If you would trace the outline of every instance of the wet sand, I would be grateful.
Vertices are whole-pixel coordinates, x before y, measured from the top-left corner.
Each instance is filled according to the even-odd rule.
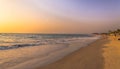
[[[43,67],[39,67],[35,69],[103,69],[104,68],[104,64],[105,64],[103,55],[104,51],[103,49],[106,47],[104,45],[109,41],[105,39],[106,40],[101,39],[103,40],[98,40],[95,42],[86,47],[82,48],[79,50],[63,58],[63,59],[56,62]]]
[[[102,39],[98,40],[95,42],[86,47],[84,47],[77,51],[69,55],[58,61],[48,65],[42,67],[38,67],[34,69],[120,69],[120,41],[117,40],[113,38],[108,38],[110,39]]]

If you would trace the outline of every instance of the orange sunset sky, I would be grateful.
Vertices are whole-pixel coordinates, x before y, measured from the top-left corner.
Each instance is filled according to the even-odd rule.
[[[109,30],[110,29],[114,29],[119,27],[119,8],[117,4],[119,2],[114,2],[110,1],[106,2],[102,1],[100,2],[96,2],[92,0],[88,1],[89,0],[80,0],[82,1],[75,0],[74,2],[71,0],[63,1],[65,0],[57,1],[59,0],[54,1],[48,0],[0,0],[0,33],[87,33],[100,32],[104,32]],[[97,7],[92,7],[95,6]],[[103,8],[104,7],[106,8]]]

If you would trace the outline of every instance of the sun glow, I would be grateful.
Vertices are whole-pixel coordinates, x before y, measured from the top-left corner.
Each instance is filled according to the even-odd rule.
[[[111,8],[109,9],[103,9],[102,10],[103,6],[99,6],[97,4],[97,2],[92,2],[95,3],[95,7],[94,4],[87,5],[80,2],[75,2],[75,5],[73,2],[69,1],[63,1],[65,0],[57,1],[53,1],[45,0],[47,1],[40,0],[42,1],[34,0],[0,0],[0,33],[27,33],[37,33],[35,32],[42,33],[83,33],[94,32],[99,30],[108,29],[109,26],[110,28],[113,24],[114,23],[115,25],[116,18],[117,20],[119,16],[117,15],[118,16],[114,15],[117,14],[115,8],[114,9],[115,10],[110,10],[114,8],[111,7],[115,7],[116,7],[116,5],[112,5],[110,4],[114,2],[109,2],[111,3],[107,4],[98,3],[100,5],[102,4],[103,5],[107,8]],[[114,13],[116,14],[111,14],[110,12]],[[106,12],[110,11],[109,12],[109,13]],[[102,29],[100,28],[103,27]],[[112,6],[110,7],[108,6]],[[78,4],[79,3],[81,4]],[[99,8],[101,9],[98,9]],[[106,27],[107,25],[107,28]]]
[[[38,20],[37,16],[34,16],[33,11],[28,8],[17,5],[15,5],[15,4],[5,0],[6,1],[0,1],[0,32],[11,32],[9,33],[18,32],[30,32],[28,31],[32,32],[39,26],[35,24],[38,24]]]

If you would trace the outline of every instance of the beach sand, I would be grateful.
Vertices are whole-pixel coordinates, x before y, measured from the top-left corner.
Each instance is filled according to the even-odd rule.
[[[120,41],[116,40],[119,38],[115,37],[117,38],[111,37],[108,39],[111,40],[108,44],[104,45],[107,47],[103,50],[106,52],[103,53],[105,65],[104,63],[104,69],[120,69]]]
[[[112,38],[108,38],[110,39],[102,39],[98,40],[95,42],[86,47],[84,47],[77,51],[67,56],[60,60],[58,60],[58,61],[51,64],[46,65],[46,66],[34,68],[37,69],[120,69],[120,41],[117,40]]]

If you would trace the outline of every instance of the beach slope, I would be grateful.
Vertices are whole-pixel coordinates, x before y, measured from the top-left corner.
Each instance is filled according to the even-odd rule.
[[[106,48],[106,47],[105,45],[110,42],[106,39],[101,39],[99,40],[98,40],[95,42],[86,47],[84,47],[77,51],[71,54],[56,62],[43,67],[39,67],[35,69],[103,69],[104,67],[105,61],[103,53],[104,53],[104,48]]]

